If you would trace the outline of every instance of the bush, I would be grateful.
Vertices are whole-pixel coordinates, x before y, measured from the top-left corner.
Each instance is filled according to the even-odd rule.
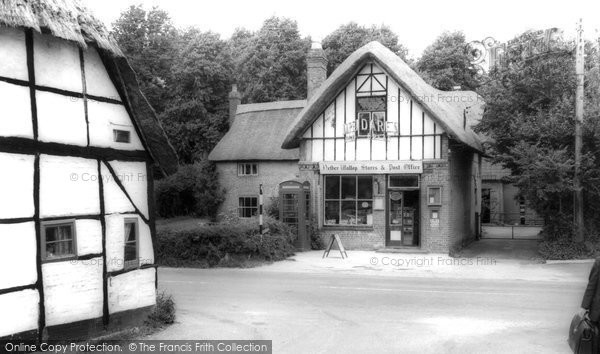
[[[171,295],[169,295],[164,292],[157,294],[156,305],[152,313],[148,317],[146,324],[153,328],[161,327],[167,325],[174,323],[175,319],[175,305]]]
[[[240,257],[246,260],[273,261],[282,260],[294,254],[294,236],[288,226],[269,217],[265,217],[265,226],[270,231],[262,236],[258,232],[258,220],[254,218],[249,220],[232,218],[224,222],[213,224],[201,225],[192,230],[170,231],[158,234],[157,259],[159,264],[169,266],[184,266],[189,265],[207,267],[239,265]]]
[[[156,183],[155,188],[156,212],[161,217],[170,217],[187,215],[215,217],[219,205],[223,202],[225,193],[218,183],[218,176],[214,164],[207,161],[203,161],[192,165],[182,165],[176,173]]]
[[[546,259],[556,260],[579,259],[583,259],[594,258],[600,256],[600,243],[596,240],[591,240],[581,243],[574,242],[568,239],[559,239],[555,240],[546,240],[539,243],[539,253]]]

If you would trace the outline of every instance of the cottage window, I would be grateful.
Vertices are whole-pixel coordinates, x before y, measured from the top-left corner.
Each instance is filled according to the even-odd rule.
[[[50,261],[59,260],[67,258],[72,258],[77,256],[76,245],[76,241],[75,222],[72,220],[62,220],[64,221],[48,222],[43,222],[42,225],[42,261]]]
[[[325,225],[372,225],[373,221],[373,180],[372,176],[325,176]]]
[[[238,163],[238,176],[257,176],[258,174],[258,164],[256,163]]]
[[[139,250],[138,243],[139,237],[138,222],[136,218],[131,219],[125,219],[124,228],[124,269],[137,268],[139,261]]]
[[[239,202],[238,213],[239,217],[244,218],[249,218],[258,215],[258,198],[254,196],[247,196],[245,197],[239,197]]]
[[[113,129],[113,137],[115,142],[122,143],[130,143],[131,141],[131,136],[130,131],[126,130]]]

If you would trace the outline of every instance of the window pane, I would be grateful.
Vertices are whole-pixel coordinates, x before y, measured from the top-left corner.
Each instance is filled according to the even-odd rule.
[[[374,97],[360,97],[357,102],[359,111],[385,111],[386,107],[386,96],[376,96]]]
[[[47,227],[45,230],[46,238],[46,242],[58,241],[57,233],[58,235],[58,228],[56,227]]]
[[[341,217],[340,224],[353,225],[357,224],[356,223],[356,201],[343,201],[342,204],[342,213]]]
[[[137,256],[136,248],[136,244],[134,243],[126,243],[125,246],[124,260],[127,261],[129,261],[136,260]]]
[[[257,175],[258,174],[257,169],[257,164],[252,164],[252,173],[253,175]]]
[[[331,225],[335,225],[340,223],[339,212],[339,202],[337,201],[328,201],[326,202],[325,203],[325,223]]]
[[[256,207],[258,204],[258,198],[252,197],[254,198],[249,198],[250,205],[253,207]]]
[[[341,199],[352,199],[356,198],[356,176],[342,176],[342,195]]]
[[[358,216],[357,223],[363,225],[372,225],[373,221],[373,217],[372,215],[373,213],[372,202],[368,201],[359,201],[358,204]]]
[[[238,164],[238,175],[243,175],[243,166],[242,164]]]
[[[358,179],[358,199],[372,199],[373,191],[373,186],[372,177],[368,176],[359,176]]]
[[[340,177],[338,176],[326,176],[325,179],[325,187],[326,189],[325,194],[325,198],[328,199],[339,199],[339,187]]]
[[[361,136],[368,135],[370,132],[370,113],[366,112],[359,112],[358,117],[358,135]]]
[[[245,164],[245,173],[246,175],[250,175],[251,173],[251,165],[247,164]]]
[[[383,112],[373,112],[372,116],[373,116],[372,122],[374,135],[375,134],[376,134],[380,135],[385,134],[386,123],[385,122],[385,113]]]
[[[125,226],[126,235],[125,242],[135,242],[136,240],[136,225],[137,224],[129,222],[131,223],[126,223]]]

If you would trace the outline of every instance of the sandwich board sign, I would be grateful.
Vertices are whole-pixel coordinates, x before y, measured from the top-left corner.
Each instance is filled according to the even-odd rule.
[[[348,257],[347,253],[341,241],[341,240],[337,234],[333,234],[335,235],[331,235],[330,241],[322,257],[323,258],[328,257],[331,250],[335,242],[336,244],[337,242],[338,248],[343,259]]]

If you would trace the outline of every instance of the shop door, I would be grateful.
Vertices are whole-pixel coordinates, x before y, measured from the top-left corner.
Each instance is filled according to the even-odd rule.
[[[280,216],[280,220],[291,228],[296,236],[295,245],[299,249],[310,249],[310,242],[307,230],[308,220],[310,214],[308,209],[310,204],[309,199],[310,195],[309,186],[295,181],[288,181],[280,184],[279,190]]]
[[[388,204],[388,211],[386,237],[386,246],[396,247],[401,246],[419,246],[419,225],[418,221],[419,211],[419,190],[408,191],[394,190],[388,190],[388,194],[387,198]]]

